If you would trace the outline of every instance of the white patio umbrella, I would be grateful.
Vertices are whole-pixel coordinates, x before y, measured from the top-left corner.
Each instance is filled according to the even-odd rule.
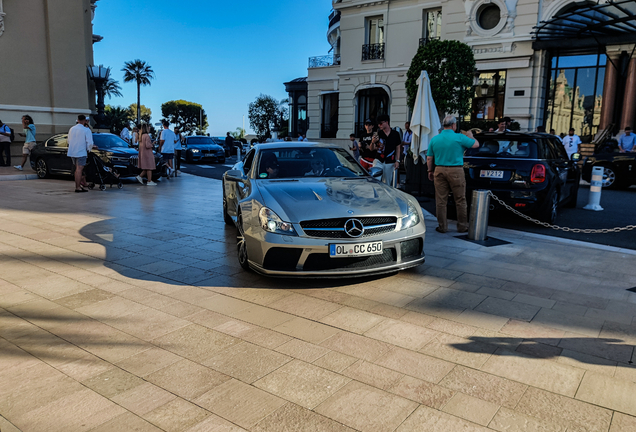
[[[430,81],[426,71],[422,71],[420,76],[417,81],[418,87],[414,108],[411,120],[411,129],[413,133],[411,148],[416,165],[421,155],[426,161],[426,153],[431,138],[438,134],[441,126],[436,106],[431,94]]]

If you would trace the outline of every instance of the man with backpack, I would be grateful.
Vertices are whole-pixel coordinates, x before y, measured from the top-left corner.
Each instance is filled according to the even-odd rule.
[[[10,145],[14,138],[14,134],[13,130],[6,125],[0,120],[0,166],[11,166],[11,154]]]

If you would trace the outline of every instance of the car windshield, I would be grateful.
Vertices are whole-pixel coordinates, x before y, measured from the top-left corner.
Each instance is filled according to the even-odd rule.
[[[187,145],[208,145],[215,144],[212,138],[206,137],[193,137],[187,139]]]
[[[363,169],[348,152],[341,148],[312,148],[308,147],[298,149],[292,148],[268,149],[261,152],[258,168],[257,177],[263,179],[277,179],[307,177],[348,177],[352,178],[359,177],[366,177],[367,173]]]
[[[123,140],[115,135],[107,134],[93,134],[93,140],[95,145],[100,148],[105,149],[119,148],[124,147],[128,148],[128,144]]]
[[[470,156],[494,158],[500,157],[505,158],[537,159],[537,143],[527,138],[514,138],[512,139],[503,137],[499,138],[489,136],[487,137],[476,137],[480,144],[479,148],[472,149],[472,148],[466,150],[465,155]]]

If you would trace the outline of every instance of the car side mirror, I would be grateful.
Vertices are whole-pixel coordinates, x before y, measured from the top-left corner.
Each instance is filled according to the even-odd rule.
[[[243,180],[244,176],[243,172],[240,170],[231,169],[233,170],[228,170],[225,175],[228,180],[232,180],[237,181]]]
[[[578,162],[581,158],[581,154],[579,153],[573,153],[571,156],[571,160],[575,162]]]
[[[371,167],[369,170],[369,175],[370,173],[371,177],[378,180],[381,179],[381,178],[383,174],[383,169],[379,167]]]

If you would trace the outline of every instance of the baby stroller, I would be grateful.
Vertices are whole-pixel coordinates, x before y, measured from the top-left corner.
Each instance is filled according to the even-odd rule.
[[[99,189],[103,191],[106,189],[106,183],[110,184],[111,189],[114,183],[120,189],[124,188],[119,174],[112,166],[108,166],[100,157],[89,151],[87,159],[87,164],[85,168],[85,173],[89,189],[93,189],[97,183],[99,185]]]

